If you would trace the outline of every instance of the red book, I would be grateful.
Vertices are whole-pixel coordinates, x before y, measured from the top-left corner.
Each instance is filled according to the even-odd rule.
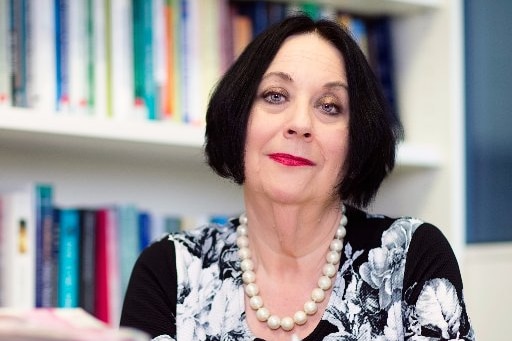
[[[119,283],[119,270],[117,246],[117,224],[116,211],[112,208],[102,208],[97,211],[96,239],[95,282],[96,291],[95,300],[95,311],[94,315],[99,319],[111,325],[117,325],[119,321],[121,302]]]

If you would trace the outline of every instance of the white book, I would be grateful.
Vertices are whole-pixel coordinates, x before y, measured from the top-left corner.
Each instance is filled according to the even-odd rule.
[[[133,71],[133,36],[132,13],[132,6],[130,0],[111,0],[111,15],[112,49],[112,90],[113,118],[120,120],[130,120],[134,119],[135,113],[135,106]]]
[[[70,113],[85,115],[88,109],[87,100],[87,86],[88,82],[87,77],[87,24],[86,20],[87,16],[86,2],[82,0],[69,0],[69,18],[67,22],[68,26],[69,38],[69,97]]]
[[[105,5],[103,0],[93,0],[94,24],[93,34],[94,46],[94,87],[95,91],[94,96],[94,116],[101,119],[107,118],[107,72],[106,39],[105,41],[106,29]]]
[[[201,82],[202,71],[201,68],[201,58],[200,35],[201,25],[199,13],[200,13],[200,5],[199,0],[187,0],[187,15],[185,19],[184,55],[184,59],[185,67],[182,71],[184,79],[184,95],[183,108],[187,123],[193,124],[197,124],[200,119],[201,101],[197,100],[198,89],[202,89]]]
[[[9,25],[9,0],[0,0],[0,108],[4,106],[11,106],[10,82],[9,84],[10,76],[10,70]]]
[[[6,191],[1,194],[2,198],[2,213],[0,226],[2,227],[2,245],[0,245],[2,252],[2,273],[0,277],[1,283],[3,305],[7,307],[26,308],[31,308],[35,306],[35,249],[36,245],[35,238],[35,199],[34,195],[35,191],[31,185],[20,189]]]
[[[30,0],[30,28],[31,58],[29,67],[31,76],[30,83],[30,95],[29,102],[31,107],[34,108],[36,113],[42,112],[46,113],[50,113],[55,111],[57,107],[56,72],[55,19],[54,0]]]

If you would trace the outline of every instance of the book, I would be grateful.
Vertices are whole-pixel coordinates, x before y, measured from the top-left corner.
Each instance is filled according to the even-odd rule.
[[[112,107],[112,118],[123,121],[136,119],[133,75],[133,48],[132,15],[131,0],[111,0],[110,22],[111,26],[111,51]]]
[[[97,209],[96,222],[96,236],[95,240],[96,244],[95,265],[95,316],[102,321],[110,325],[114,325],[119,322],[119,318],[121,303],[121,295],[119,287],[119,264],[117,230],[117,211],[115,207],[102,207]]]
[[[153,1],[133,0],[132,4],[133,38],[134,88],[136,105],[142,105],[146,112],[146,119],[153,120],[158,119],[156,100],[156,95],[157,91],[156,82],[154,78],[154,50],[153,21]]]
[[[118,221],[117,228],[118,241],[116,241],[118,248],[120,277],[120,283],[121,297],[123,297],[126,290],[133,267],[140,252],[139,241],[139,233],[138,210],[136,206],[131,204],[118,205],[117,212]]]
[[[36,288],[36,307],[48,307],[52,305],[52,278],[53,274],[52,263],[52,247],[53,211],[54,207],[53,200],[53,186],[50,184],[35,184],[35,201],[36,223],[35,227],[36,233],[36,252],[35,256],[36,264],[35,280]]]
[[[11,76],[11,81],[10,79],[12,104],[19,107],[28,107],[27,81],[28,57],[28,51],[27,47],[29,40],[29,22],[28,18],[30,11],[28,0],[11,1],[10,0],[10,8],[9,25],[10,38]]]
[[[87,3],[84,1],[69,1],[68,10],[67,30],[68,32],[68,54],[69,96],[69,109],[72,114],[86,115],[88,110],[87,99],[87,67],[88,59],[87,20]]]
[[[35,238],[35,193],[33,185],[29,185],[6,189],[0,193],[1,205],[0,227],[1,231],[0,247],[2,255],[0,260],[1,270],[0,282],[2,306],[20,308],[31,308],[35,306],[35,251],[36,247]]]
[[[392,113],[397,116],[399,115],[396,101],[394,77],[394,65],[392,41],[391,22],[391,18],[383,16],[371,19],[366,21],[368,44],[368,50],[369,60],[372,67],[383,88],[384,94],[389,104]]]
[[[69,15],[69,0],[55,0],[55,15],[56,57],[56,86],[57,106],[57,110],[65,113],[69,113],[69,27],[68,23]]]
[[[69,308],[65,309],[61,308],[17,309],[0,308],[0,339],[14,341],[62,341],[66,340],[85,341],[149,341],[150,337],[144,332],[130,328],[113,328],[92,316],[80,308]]]
[[[79,239],[80,235],[79,215],[77,210],[72,208],[60,209],[60,239],[59,262],[58,287],[58,307],[70,308],[79,306],[79,267],[80,243]]]
[[[107,63],[106,46],[107,42],[105,37],[105,33],[107,29],[106,15],[103,1],[93,1],[92,11],[93,13],[93,24],[92,37],[94,49],[93,54],[92,71],[90,75],[92,79],[89,80],[94,91],[92,95],[92,104],[95,118],[104,119],[108,118],[107,103]]]
[[[51,112],[55,111],[57,107],[56,96],[56,76],[55,15],[54,0],[29,0],[31,4],[30,17],[30,45],[31,55],[29,68],[30,72],[29,87],[29,104],[31,108],[37,109],[37,112]]]
[[[79,243],[79,304],[84,310],[91,314],[95,314],[95,276],[96,254],[96,209],[90,208],[81,208],[79,211],[79,224],[80,228]]]
[[[10,83],[11,71],[10,48],[10,34],[9,30],[10,16],[10,0],[0,0],[0,107],[9,106],[11,105],[11,96]]]

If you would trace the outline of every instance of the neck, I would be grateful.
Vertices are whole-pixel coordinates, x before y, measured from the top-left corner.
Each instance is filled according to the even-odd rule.
[[[277,275],[281,277],[286,277],[288,272],[291,278],[300,274],[307,274],[312,275],[325,260],[325,251],[328,247],[338,226],[342,214],[340,210],[341,203],[332,203],[326,206],[317,206],[285,205],[273,203],[263,203],[246,200],[246,213],[251,225],[249,232],[254,262],[269,276]]]

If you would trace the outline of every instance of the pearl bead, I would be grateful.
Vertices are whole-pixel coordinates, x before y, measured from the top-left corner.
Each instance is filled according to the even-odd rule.
[[[242,235],[237,238],[237,245],[240,249],[243,248],[248,247],[249,243],[248,237]]]
[[[331,251],[327,253],[326,259],[328,263],[333,264],[337,264],[339,261],[341,257],[340,253],[335,251]]]
[[[329,277],[325,276],[321,276],[318,281],[318,287],[323,290],[328,290],[331,286],[331,280]]]
[[[253,283],[255,280],[255,273],[252,271],[247,271],[242,273],[242,279],[245,284]]]
[[[345,206],[341,205],[343,214],[335,235],[329,246],[329,250],[326,256],[326,263],[322,269],[323,276],[320,277],[317,283],[318,287],[314,288],[311,293],[311,299],[304,304],[303,310],[299,310],[294,314],[293,318],[286,316],[281,319],[279,316],[271,314],[269,310],[264,306],[263,300],[259,294],[259,288],[256,284],[256,275],[254,271],[254,264],[251,258],[251,253],[249,248],[248,229],[248,219],[244,213],[239,218],[240,224],[237,229],[237,238],[236,243],[239,249],[238,253],[241,260],[240,267],[242,274],[242,279],[245,286],[245,292],[249,300],[249,304],[252,309],[256,311],[256,318],[262,322],[266,322],[268,327],[273,330],[281,328],[285,331],[289,331],[293,329],[295,325],[302,325],[306,323],[309,315],[314,315],[318,310],[318,303],[322,302],[325,298],[326,292],[332,285],[332,278],[336,275],[337,269],[335,265],[339,263],[343,246],[343,239],[346,234],[345,226],[348,220],[345,215]]]
[[[237,229],[237,234],[240,236],[246,236],[247,234],[247,225],[243,224],[244,225],[239,225]]]
[[[280,319],[279,317],[275,315],[272,315],[268,318],[267,323],[268,327],[273,330],[274,330],[280,327]]]
[[[336,267],[332,264],[328,263],[323,266],[323,274],[331,278],[336,274]]]
[[[252,260],[248,258],[243,260],[242,261],[240,265],[242,271],[249,271],[254,270],[254,265]]]
[[[286,316],[281,319],[281,328],[286,331],[289,331],[293,329],[294,325],[294,320],[290,317]]]
[[[314,301],[310,300],[304,304],[304,312],[309,315],[311,315],[315,314],[318,308],[316,303]]]
[[[248,296],[251,297],[255,296],[259,294],[259,287],[254,283],[250,283],[246,285],[245,291]]]
[[[346,226],[348,222],[348,220],[346,216],[344,215],[343,215],[340,222],[340,226]]]
[[[341,239],[343,239],[346,235],[346,229],[342,226],[341,226],[337,229],[336,234],[336,238]]]
[[[314,302],[318,303],[322,302],[325,298],[325,292],[323,289],[319,288],[314,288],[311,294],[311,298]]]
[[[252,297],[251,297],[249,302],[252,309],[257,310],[263,307],[263,301],[261,297],[259,296],[254,296]]]
[[[340,252],[343,248],[343,242],[341,240],[337,239],[333,239],[330,244],[330,250],[333,251]]]
[[[268,309],[264,307],[260,307],[256,312],[256,316],[257,318],[260,322],[264,322],[267,321],[270,316],[270,313]]]
[[[300,310],[294,314],[294,322],[298,325],[302,325],[306,323],[307,321],[307,315],[304,311]]]
[[[242,260],[249,258],[250,258],[251,254],[250,249],[247,247],[243,247],[245,248],[240,248],[238,252],[239,255]]]
[[[246,214],[244,213],[242,213],[239,217],[239,221],[240,225],[246,225],[248,221],[247,218]]]

